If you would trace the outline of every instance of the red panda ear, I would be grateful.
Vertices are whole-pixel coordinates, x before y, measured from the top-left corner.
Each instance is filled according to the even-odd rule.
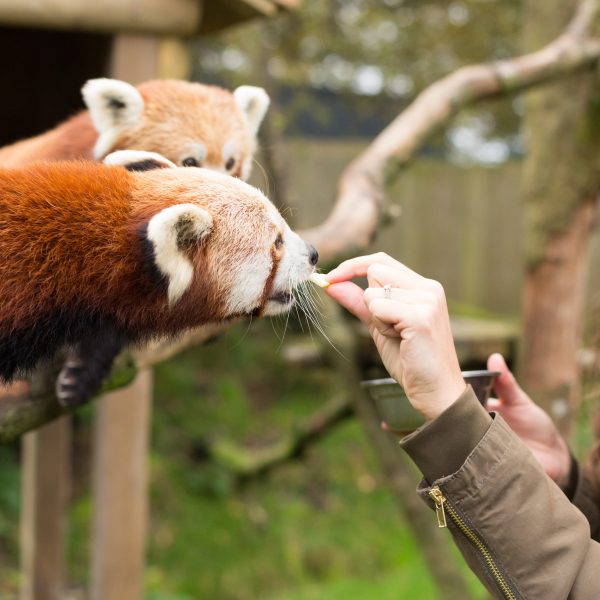
[[[101,78],[88,80],[82,88],[82,95],[96,129],[100,135],[94,149],[94,158],[98,159],[107,154],[113,146],[119,134],[124,128],[136,124],[140,118],[144,107],[144,102],[140,93],[135,87],[125,82],[112,79]]]
[[[270,103],[269,97],[263,88],[252,86],[241,86],[235,89],[233,93],[237,104],[244,114],[251,135],[256,135]]]
[[[103,163],[109,165],[119,165],[123,166],[130,171],[138,171],[138,172],[151,170],[159,168],[178,168],[175,164],[163,156],[158,153],[134,150],[122,150],[111,153],[104,158]]]
[[[164,209],[152,217],[148,223],[146,230],[146,238],[152,244],[153,256],[155,265],[160,272],[168,280],[168,297],[169,305],[175,304],[187,290],[192,280],[194,271],[192,262],[185,251],[186,246],[199,242],[209,235],[213,226],[212,216],[204,209],[193,204],[177,204]]]

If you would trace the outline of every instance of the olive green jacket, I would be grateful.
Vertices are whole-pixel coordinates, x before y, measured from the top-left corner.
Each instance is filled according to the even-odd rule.
[[[550,600],[600,600],[600,544],[592,539],[590,524],[596,536],[598,532],[598,505],[594,489],[582,470],[576,467],[568,490],[562,491],[543,471],[534,457],[499,415],[488,415],[469,387],[462,396],[439,417],[403,439],[400,443],[425,476],[417,491],[436,512],[439,525],[448,527],[467,562],[495,598],[507,599]]]

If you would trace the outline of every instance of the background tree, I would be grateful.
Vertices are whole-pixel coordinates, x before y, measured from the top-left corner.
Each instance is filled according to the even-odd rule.
[[[525,386],[559,423],[563,431],[567,431],[580,397],[578,357],[582,342],[582,332],[590,237],[595,224],[600,178],[600,92],[596,70],[589,70],[529,92],[526,96],[524,125],[527,151],[524,162],[523,183],[527,219],[526,224],[527,247],[523,318],[524,323],[522,374]],[[547,43],[564,29],[578,4],[574,1],[549,0],[543,3],[527,0],[524,4],[525,11],[524,44],[530,50]]]

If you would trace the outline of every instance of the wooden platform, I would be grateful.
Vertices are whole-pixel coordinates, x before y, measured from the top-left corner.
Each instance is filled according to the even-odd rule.
[[[178,36],[190,36],[219,30],[256,17],[270,17],[281,11],[295,9],[300,0],[97,0],[90,2],[83,0],[1,0],[0,5],[0,24],[12,26],[103,33],[139,33]]]

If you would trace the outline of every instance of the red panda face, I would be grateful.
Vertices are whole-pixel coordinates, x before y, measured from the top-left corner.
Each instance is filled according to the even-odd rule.
[[[173,80],[150,81],[135,87],[121,81],[108,79],[95,79],[87,82],[82,91],[94,124],[100,135],[94,151],[95,158],[101,158],[114,150],[141,150],[159,153],[178,166],[208,168],[246,180],[250,175],[258,129],[268,107],[269,99],[263,89],[250,86],[241,86],[232,93],[218,87]]]
[[[316,251],[291,230],[272,203],[258,190],[241,181],[207,169],[189,168],[161,168],[136,176],[132,202],[142,221],[147,219],[146,236],[152,247],[155,266],[167,282],[168,309],[192,311],[195,302],[210,305],[211,313],[221,319],[253,314],[274,315],[291,309],[294,289],[311,276],[317,261]],[[109,164],[126,164],[130,170],[136,170],[135,153],[118,152],[106,158]],[[161,157],[140,153],[138,164],[161,163]],[[156,212],[156,205],[166,207]],[[160,166],[173,166],[164,161]]]

